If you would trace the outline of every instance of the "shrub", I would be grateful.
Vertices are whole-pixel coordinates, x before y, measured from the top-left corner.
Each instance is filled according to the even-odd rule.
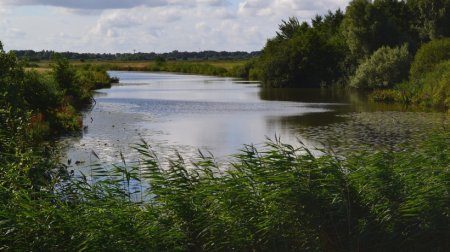
[[[51,121],[55,126],[56,129],[61,131],[62,132],[75,132],[81,129],[82,123],[81,117],[77,114],[75,109],[73,106],[69,105],[65,105],[58,108],[55,113],[55,121]]]
[[[29,107],[34,110],[45,112],[57,107],[61,104],[64,95],[62,91],[54,80],[48,76],[40,74],[35,71],[30,71],[25,74],[24,84],[25,82],[24,98],[27,102]]]
[[[414,60],[411,66],[410,75],[410,81],[418,81],[428,72],[432,71],[435,66],[441,62],[450,59],[450,38],[444,38],[446,39],[435,40],[423,45],[418,51],[415,56]]]
[[[350,86],[357,88],[389,88],[407,78],[410,64],[410,55],[406,44],[405,46],[393,48],[387,47],[382,47],[376,51],[367,59],[361,63],[358,67],[355,74],[350,78]]]
[[[79,88],[78,81],[75,68],[69,64],[69,61],[58,54],[54,54],[52,60],[52,75],[54,79],[58,84],[61,89],[64,90],[65,94],[77,97],[81,97],[81,91]]]
[[[106,88],[110,88],[111,87],[111,83],[114,81],[105,70],[99,67],[87,67],[79,69],[78,68],[77,74],[80,84],[80,88],[84,88],[87,89],[87,92],[94,89]]]
[[[434,67],[433,71],[429,72],[424,75],[419,82],[422,87],[420,94],[421,100],[426,104],[431,105],[435,105],[444,106],[448,108],[450,107],[450,60],[448,60],[439,64]]]
[[[399,102],[401,99],[401,91],[397,90],[389,89],[384,89],[382,90],[375,90],[369,95],[369,99],[376,102],[385,102],[389,103],[394,102]]]

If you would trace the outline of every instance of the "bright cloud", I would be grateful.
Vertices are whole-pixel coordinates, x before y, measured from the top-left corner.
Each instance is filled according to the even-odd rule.
[[[309,20],[316,14],[322,14],[331,9],[344,8],[349,0],[95,0],[0,0],[0,39],[8,49],[31,49],[38,50],[45,49],[61,51],[102,52],[130,52],[134,50],[146,52],[154,51],[165,52],[174,50],[191,51],[207,50],[246,51],[260,50],[268,38],[273,37],[281,20],[294,16],[302,20]]]

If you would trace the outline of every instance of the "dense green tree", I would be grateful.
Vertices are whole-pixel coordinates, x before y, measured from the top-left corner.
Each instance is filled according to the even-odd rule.
[[[282,24],[279,25],[279,30],[280,31],[276,32],[277,36],[277,39],[281,40],[285,40],[293,38],[295,34],[296,34],[300,27],[302,25],[304,26],[305,24],[300,24],[300,23],[297,18],[293,17],[290,17],[288,21],[282,20]]]
[[[409,13],[406,5],[403,1],[391,0],[352,0],[349,4],[346,10],[345,17],[343,22],[342,31],[351,52],[356,59],[364,58],[370,55],[376,50],[382,46],[397,46],[407,42],[411,42],[408,34],[409,28]]]
[[[291,18],[281,24],[276,37],[268,41],[261,55],[258,66],[260,69],[260,77],[266,87],[317,87],[329,84],[336,80],[341,74],[340,60],[343,56],[345,52],[345,45],[336,36],[335,32],[338,28],[343,18],[342,12],[338,11],[335,13],[329,13],[323,17],[316,17],[311,26],[305,22],[301,23],[295,18]]]
[[[450,0],[407,0],[407,3],[412,14],[413,27],[419,32],[422,41],[426,41],[431,40],[442,37],[446,37],[450,36]]]

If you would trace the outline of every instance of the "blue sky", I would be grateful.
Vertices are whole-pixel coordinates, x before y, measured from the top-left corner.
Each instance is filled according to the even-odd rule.
[[[293,15],[306,22],[316,14],[324,14],[327,10],[344,9],[349,0],[95,0],[0,0],[0,39],[7,49],[22,49],[91,52],[131,52],[135,50],[145,52],[166,52],[175,50],[186,51],[216,50],[235,51],[252,51],[261,49],[268,38],[273,37],[282,19],[286,19]]]

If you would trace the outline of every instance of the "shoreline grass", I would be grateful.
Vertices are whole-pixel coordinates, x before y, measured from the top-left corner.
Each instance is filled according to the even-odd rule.
[[[0,180],[1,205],[0,210],[0,243],[5,251],[31,250],[144,251],[300,251],[445,251],[450,247],[449,190],[450,135],[448,131],[429,134],[428,138],[417,146],[407,146],[401,151],[379,150],[368,152],[357,152],[340,159],[326,152],[318,158],[305,148],[298,149],[280,142],[268,142],[265,149],[261,151],[247,145],[225,169],[216,164],[212,157],[202,156],[193,169],[186,168],[189,161],[182,158],[171,160],[169,168],[160,167],[157,156],[144,141],[136,147],[142,158],[137,166],[123,164],[110,171],[96,167],[92,174],[98,179],[83,176],[67,180],[55,176],[53,182],[39,190],[29,190],[22,184],[11,190],[13,184],[2,176]],[[145,193],[148,201],[131,201],[132,195],[141,193],[142,187],[129,185],[145,181],[151,185]]]

